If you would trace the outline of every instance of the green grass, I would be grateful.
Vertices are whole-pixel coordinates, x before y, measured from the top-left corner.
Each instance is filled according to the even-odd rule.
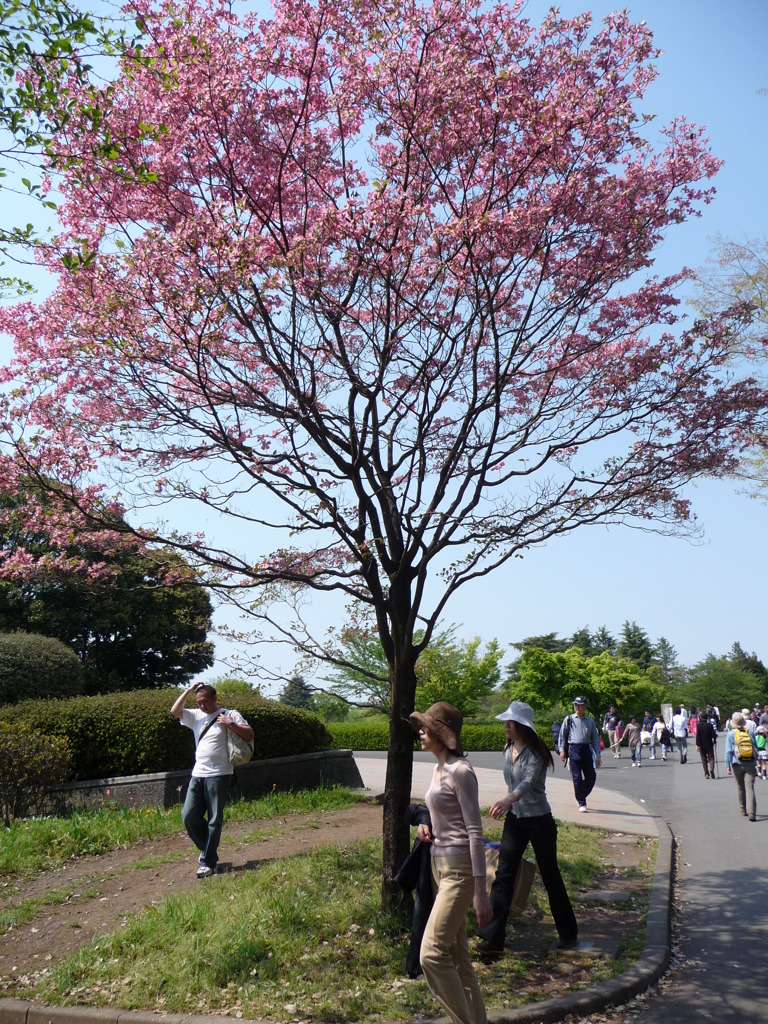
[[[402,908],[383,916],[380,909],[381,841],[369,840],[275,861],[241,874],[222,875],[147,910],[111,935],[102,937],[39,977],[33,987],[17,994],[56,1004],[110,1005],[127,1009],[150,1008],[167,1012],[236,1014],[270,1020],[311,1019],[318,1021],[402,1020],[439,1011],[423,980],[410,982],[403,974],[411,920]],[[535,999],[538,991],[530,976],[533,971],[557,972],[557,958],[548,951],[550,938],[536,949],[478,969],[489,1010],[514,1006]],[[560,830],[561,864],[567,886],[574,889],[600,867],[600,833],[565,824]],[[530,900],[548,906],[537,876]]]
[[[0,830],[0,876],[7,878],[14,876],[28,876],[42,870],[54,869],[73,857],[102,854],[118,848],[128,847],[146,840],[174,834],[183,831],[180,806],[169,809],[153,808],[130,808],[107,805],[96,810],[77,812],[67,817],[54,817],[13,822],[9,828]],[[236,800],[227,805],[227,818],[230,822],[264,820],[287,814],[337,809],[351,805],[361,798],[349,790],[335,787],[287,793],[273,792],[256,800]]]

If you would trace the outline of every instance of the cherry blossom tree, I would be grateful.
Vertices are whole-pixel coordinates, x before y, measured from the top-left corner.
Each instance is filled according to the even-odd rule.
[[[372,615],[389,667],[392,709],[384,813],[384,898],[409,841],[402,814],[410,796],[415,667],[451,597],[535,545],[590,524],[628,522],[665,531],[684,529],[692,514],[679,488],[701,474],[726,472],[765,405],[760,387],[724,364],[728,341],[740,324],[738,309],[686,320],[676,294],[688,275],[652,276],[653,253],[667,231],[709,201],[717,166],[702,129],[681,118],[659,130],[639,107],[654,74],[652,34],[620,13],[593,28],[588,15],[566,20],[553,10],[539,27],[522,17],[523,5],[462,0],[278,0],[269,20],[219,0],[134,0],[144,44],[127,52],[100,102],[73,100],[55,147],[64,173],[60,236],[40,257],[60,276],[55,293],[41,305],[21,304],[4,312],[1,324],[15,339],[17,356],[5,375],[5,456],[0,487],[12,487],[17,476],[57,479],[57,499],[86,519],[111,500],[139,534],[180,548],[249,614],[261,636],[319,658],[338,650],[301,615],[307,595],[325,599],[332,622],[343,599],[362,620]],[[232,524],[214,537],[176,535],[159,517],[175,501]],[[246,533],[276,537],[266,552],[238,550]]]

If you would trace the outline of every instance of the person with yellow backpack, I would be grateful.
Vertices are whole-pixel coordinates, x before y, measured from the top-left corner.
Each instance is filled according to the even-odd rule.
[[[744,714],[735,711],[731,718],[729,731],[727,732],[725,748],[725,763],[728,774],[733,774],[737,784],[740,812],[752,822],[756,821],[756,808],[755,785],[757,766],[757,753],[753,736],[747,729]]]

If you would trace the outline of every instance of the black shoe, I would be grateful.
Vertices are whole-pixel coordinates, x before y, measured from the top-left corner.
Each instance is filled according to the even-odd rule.
[[[481,957],[487,959],[498,959],[504,954],[504,947],[495,944],[486,939],[481,939],[477,944],[475,948],[477,954]]]
[[[567,950],[574,949],[578,948],[579,943],[578,938],[571,939],[567,940],[562,938],[557,942],[556,947],[558,949]]]

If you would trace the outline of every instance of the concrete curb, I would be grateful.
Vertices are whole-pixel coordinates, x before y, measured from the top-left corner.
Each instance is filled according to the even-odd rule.
[[[620,1005],[649,988],[664,974],[670,958],[671,914],[674,874],[675,845],[671,830],[661,819],[657,819],[659,825],[658,848],[646,925],[646,948],[642,956],[623,974],[588,989],[576,991],[561,997],[506,1010],[490,1011],[488,1017],[490,1024],[556,1024],[571,1014],[586,1014],[600,1011],[612,1005]],[[47,1006],[14,999],[0,999],[0,1024],[156,1024],[160,1020],[169,1024],[209,1024],[222,1018],[196,1014],[164,1014],[145,1011],[132,1011],[109,1007]],[[448,1017],[433,1019],[432,1024],[450,1024]],[[248,1024],[266,1024],[253,1018],[248,1018]]]

